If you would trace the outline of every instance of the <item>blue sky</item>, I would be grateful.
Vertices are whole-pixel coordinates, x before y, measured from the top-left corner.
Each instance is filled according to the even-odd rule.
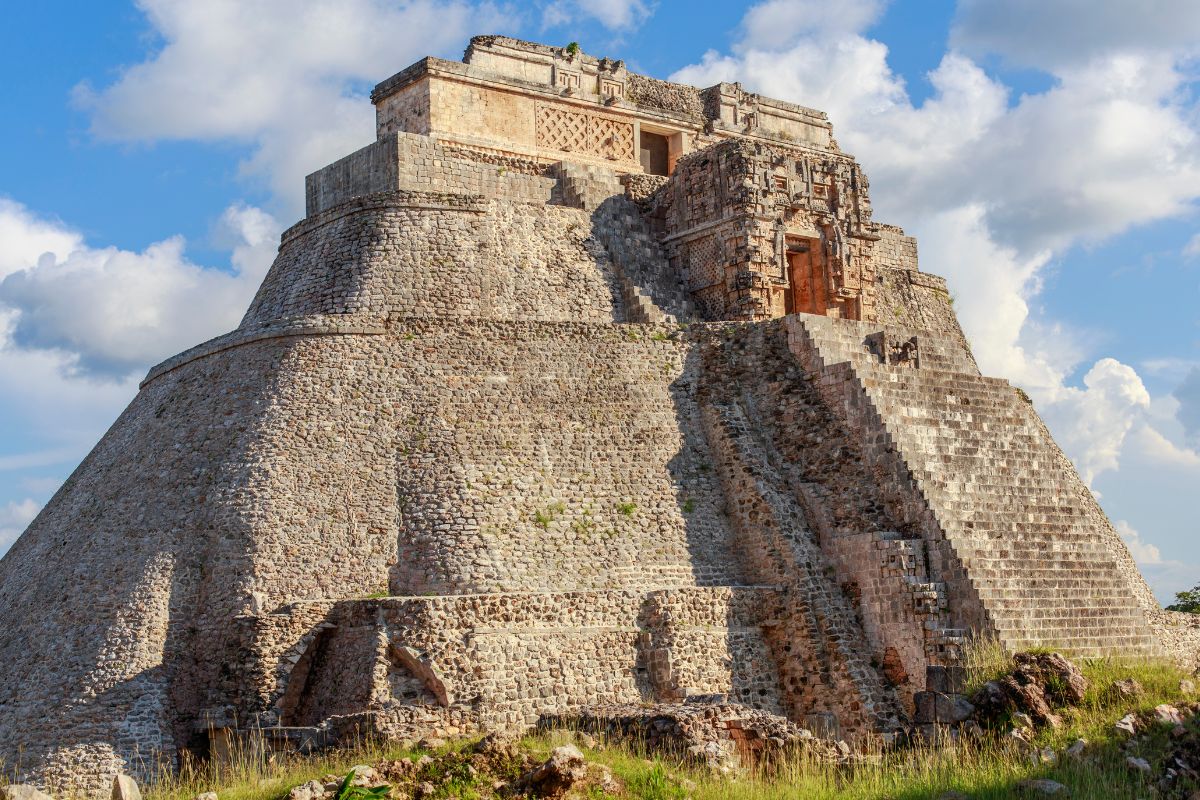
[[[982,367],[1026,388],[1126,539],[1162,600],[1200,581],[1200,538],[1193,501],[1200,489],[1200,37],[1200,5],[1191,0],[841,0],[766,0],[760,3],[574,0],[505,5],[464,0],[209,0],[149,0],[139,3],[24,3],[8,9],[0,40],[0,104],[6,124],[0,127],[0,553],[9,545],[126,405],[149,364],[235,326],[274,252],[279,232],[301,215],[303,175],[373,139],[369,87],[427,53],[457,59],[471,34],[497,32],[553,43],[579,42],[588,53],[624,58],[633,70],[703,85],[726,80],[830,112],[840,145],[860,158],[869,175],[877,219],[901,225],[919,237],[923,269],[946,275]]]

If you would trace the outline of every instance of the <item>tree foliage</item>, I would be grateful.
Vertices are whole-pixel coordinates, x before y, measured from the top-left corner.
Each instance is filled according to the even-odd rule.
[[[1176,593],[1176,602],[1168,606],[1166,610],[1193,613],[1200,613],[1200,583],[1191,590]]]

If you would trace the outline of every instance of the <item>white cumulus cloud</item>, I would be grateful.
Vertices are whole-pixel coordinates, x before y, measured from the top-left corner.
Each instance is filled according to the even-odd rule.
[[[1104,57],[1114,52],[1151,53],[1174,50],[1195,54],[1200,46],[1200,5],[1191,0],[1042,0],[959,0],[950,43],[973,52],[999,54],[1020,65],[1051,69]]]
[[[34,518],[42,506],[29,497],[19,502],[9,502],[4,506],[0,507],[0,556],[4,553],[19,536]]]
[[[62,258],[82,245],[82,237],[61,222],[40,217],[15,200],[0,196],[0,278],[34,264],[44,254],[49,253],[58,258]]]
[[[1183,248],[1182,253],[1185,259],[1195,259],[1200,258],[1200,233],[1192,236]]]
[[[1140,565],[1154,565],[1162,563],[1161,553],[1158,547],[1143,540],[1139,532],[1132,527],[1126,520],[1117,520],[1114,526],[1136,561]]]
[[[743,37],[737,47],[745,49],[781,49],[793,43],[796,39],[816,33],[856,33],[866,28],[879,18],[885,5],[884,0],[844,0],[838,3],[831,3],[820,0],[770,0],[750,7],[742,21]]]
[[[279,228],[272,218],[257,208],[234,206],[226,211],[221,221],[225,236],[234,239],[231,271],[201,267],[186,258],[183,238],[173,237],[135,252],[112,247],[94,248],[84,244],[82,237],[64,228],[53,228],[63,247],[40,254],[0,280],[0,313],[7,315],[9,348],[50,352],[62,355],[69,369],[85,374],[120,378],[197,343],[235,328],[269,265]],[[10,254],[7,241],[0,241],[0,263],[19,263],[31,254],[28,243],[53,243],[42,234],[50,224],[32,217],[27,210],[11,202],[0,208],[0,227],[18,232],[14,239],[24,252]]]
[[[1120,455],[1127,435],[1150,405],[1151,397],[1134,369],[1111,358],[1102,358],[1083,376],[1083,388],[1064,386],[1047,397],[1042,409],[1048,423],[1066,452],[1071,455],[1079,468],[1084,481],[1090,485],[1099,473],[1118,468]]]
[[[1200,365],[1192,368],[1183,381],[1172,394],[1178,403],[1176,417],[1182,426],[1187,437],[1190,441],[1200,445]]]
[[[248,143],[253,151],[241,167],[250,176],[265,179],[287,213],[298,214],[303,208],[303,176],[374,140],[374,111],[365,97],[370,86],[426,55],[457,55],[471,33],[488,32],[507,22],[497,6],[453,0],[263,0],[250,3],[235,0],[140,0],[139,5],[161,43],[144,62],[126,67],[112,84],[98,88],[84,82],[76,88],[76,102],[91,114],[93,133],[103,139],[140,142],[165,140],[230,141]]]

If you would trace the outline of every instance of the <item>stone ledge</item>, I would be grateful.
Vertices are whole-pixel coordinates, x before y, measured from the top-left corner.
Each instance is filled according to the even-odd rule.
[[[588,340],[601,330],[619,332],[626,329],[646,331],[648,336],[658,331],[678,333],[680,338],[693,339],[675,323],[595,323],[566,321],[512,320],[477,318],[436,318],[395,314],[383,319],[364,320],[360,318],[338,319],[333,315],[298,318],[255,330],[239,329],[215,338],[182,352],[151,367],[138,388],[144,388],[157,378],[191,362],[217,353],[260,341],[291,337],[339,335],[385,335],[389,333],[402,333],[409,329],[424,330],[443,329],[447,326],[504,328],[517,332],[565,332]],[[718,327],[724,323],[696,323],[689,327],[702,331]],[[648,340],[639,335],[637,339],[624,335],[624,340],[634,344]]]
[[[256,331],[237,330],[215,338],[183,352],[152,367],[139,385],[139,389],[143,389],[157,378],[189,363],[208,356],[258,341],[299,336],[334,335],[380,335],[388,333],[386,325],[361,322],[315,320],[308,318],[303,320],[290,322]]]
[[[286,230],[281,235],[280,247],[339,219],[358,213],[375,210],[394,208],[407,208],[425,210],[456,211],[479,214],[487,213],[489,200],[482,195],[444,191],[434,192],[402,189],[353,197],[313,216],[307,217]]]

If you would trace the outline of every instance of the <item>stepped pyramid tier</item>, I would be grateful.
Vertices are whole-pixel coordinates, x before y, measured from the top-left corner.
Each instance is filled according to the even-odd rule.
[[[278,256],[238,329],[152,367],[134,400],[0,563],[0,762],[24,779],[86,795],[106,794],[116,771],[151,779],[189,755],[215,758],[250,733],[272,746],[319,746],[355,732],[408,738],[525,727],[611,703],[731,702],[787,717],[824,735],[853,739],[905,729],[929,668],[956,667],[966,640],[992,636],[1011,649],[1048,645],[1080,654],[1162,654],[1195,664],[1200,629],[1159,608],[1116,533],[1032,408],[1009,383],[979,374],[940,278],[918,271],[915,240],[872,219],[866,174],[835,142],[825,114],[722,84],[702,90],[629,73],[622,62],[491,35],[473,39],[462,63],[427,58],[376,86],[377,141],[307,177],[307,217],[282,235]]]

